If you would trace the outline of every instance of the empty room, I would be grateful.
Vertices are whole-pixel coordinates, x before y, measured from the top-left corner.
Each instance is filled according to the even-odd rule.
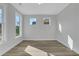
[[[79,56],[79,25],[78,27],[79,23],[79,3],[0,3],[0,56]]]

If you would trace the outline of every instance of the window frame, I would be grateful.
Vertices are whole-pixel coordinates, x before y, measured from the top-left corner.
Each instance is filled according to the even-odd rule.
[[[37,24],[37,19],[36,17],[30,17],[29,18],[29,24],[31,25],[36,25]],[[33,24],[32,19],[34,19],[35,18],[35,22],[36,22],[35,24]]]
[[[2,26],[1,31],[2,31],[1,34],[3,36],[0,36],[1,41],[3,41],[4,37],[4,10],[2,6],[0,6],[0,9],[2,9],[2,23],[1,28]]]
[[[51,18],[49,16],[45,16],[44,18],[43,16],[43,24],[46,25],[51,25]],[[47,18],[49,22],[49,24],[44,24],[44,22]]]
[[[22,15],[20,13],[16,12],[15,17],[15,28],[16,28],[16,16],[17,16],[21,17],[19,18],[20,20],[19,31],[20,32],[18,36],[15,37],[18,38],[22,36]],[[16,29],[15,29],[15,33],[16,33]]]

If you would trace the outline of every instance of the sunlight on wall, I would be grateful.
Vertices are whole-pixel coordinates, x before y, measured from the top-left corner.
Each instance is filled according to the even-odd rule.
[[[59,31],[62,32],[62,27],[60,23],[59,26]]]
[[[73,42],[72,38],[68,35],[68,41],[69,47],[72,51],[73,46]]]
[[[31,46],[27,46],[24,51],[33,56],[48,56],[47,52],[44,51]]]

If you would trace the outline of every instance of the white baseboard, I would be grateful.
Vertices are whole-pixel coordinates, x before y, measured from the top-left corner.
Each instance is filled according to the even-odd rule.
[[[26,40],[32,40],[36,41],[43,40],[57,40],[55,39],[23,39]]]
[[[77,50],[73,49],[73,51],[77,53],[78,54],[79,54],[79,50]]]

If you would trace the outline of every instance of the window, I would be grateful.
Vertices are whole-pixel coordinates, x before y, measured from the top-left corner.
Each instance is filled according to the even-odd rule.
[[[3,9],[0,8],[0,39],[1,41],[3,34],[2,36],[3,32]]]
[[[44,22],[42,23],[46,24],[50,24],[50,18],[48,17],[44,17],[43,20]]]
[[[35,25],[36,23],[36,18],[32,17],[30,17],[30,25]]]
[[[15,19],[16,23],[16,36],[21,36],[22,33],[20,32],[22,32],[21,27],[22,29],[21,22],[22,24],[21,17],[20,15],[16,15],[16,21]]]

